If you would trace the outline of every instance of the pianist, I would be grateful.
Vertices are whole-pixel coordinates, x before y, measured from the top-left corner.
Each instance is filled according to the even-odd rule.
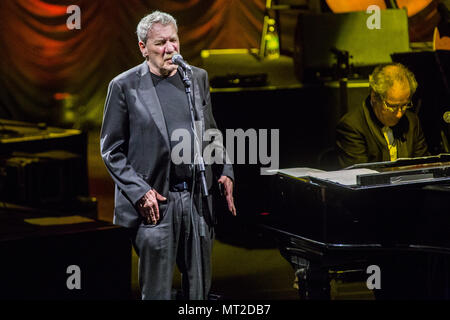
[[[412,106],[412,98],[418,85],[413,73],[400,63],[391,63],[376,67],[369,77],[370,94],[362,104],[344,115],[337,125],[336,134],[336,143],[339,166],[346,167],[353,164],[383,161],[393,161],[399,158],[410,158],[428,155],[427,145],[417,115],[411,111]]]

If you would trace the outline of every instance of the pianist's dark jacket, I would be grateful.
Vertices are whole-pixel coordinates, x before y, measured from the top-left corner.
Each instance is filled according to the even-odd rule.
[[[377,118],[370,104],[370,95],[363,103],[361,107],[354,110],[344,115],[337,125],[336,134],[336,143],[339,166],[346,167],[358,163],[363,163],[385,161],[390,161],[388,146],[381,130],[383,125]],[[392,127],[395,139],[398,141],[397,148],[397,152],[398,158],[408,158],[425,156],[429,155],[426,142],[417,115],[411,111],[407,110],[396,126]]]

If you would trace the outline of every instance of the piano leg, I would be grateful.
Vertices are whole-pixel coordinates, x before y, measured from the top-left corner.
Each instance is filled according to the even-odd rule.
[[[314,267],[302,267],[295,269],[295,283],[294,287],[296,287],[298,291],[301,300],[330,300],[330,281],[327,272],[319,269],[320,268],[312,266]]]
[[[311,262],[290,252],[290,255],[284,252],[283,256],[289,261],[295,271],[294,287],[298,290],[299,296],[301,300],[330,300],[330,281],[328,275],[328,270],[326,270],[320,265]]]
[[[330,280],[328,274],[328,269],[324,270],[323,266],[318,265],[310,264],[310,267],[306,270],[305,285],[307,295],[306,299],[317,300],[330,300]]]

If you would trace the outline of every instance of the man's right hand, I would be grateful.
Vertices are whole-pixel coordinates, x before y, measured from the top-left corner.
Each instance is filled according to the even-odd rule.
[[[151,189],[139,200],[138,205],[138,209],[144,220],[148,224],[156,224],[160,218],[159,211],[158,201],[163,201],[168,200],[161,195],[155,190]]]

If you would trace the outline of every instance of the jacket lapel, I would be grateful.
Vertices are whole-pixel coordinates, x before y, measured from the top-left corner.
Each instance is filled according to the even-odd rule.
[[[170,149],[169,139],[167,129],[162,110],[151,76],[147,63],[145,61],[138,70],[139,74],[139,79],[138,96],[143,104],[150,113],[164,140],[168,148]]]
[[[382,161],[386,161],[390,160],[390,158],[388,146],[380,127],[376,123],[378,120],[369,108],[373,108],[370,104],[370,100],[366,99],[363,103],[363,107],[364,113],[369,129],[374,137],[378,145],[379,149],[382,153]]]
[[[192,71],[191,88],[190,92],[191,100],[193,103],[194,112],[194,116],[196,123],[194,124],[200,139],[201,145],[203,141],[203,133],[205,129],[204,117],[202,108],[203,102],[202,97],[199,90],[199,86],[197,82],[198,77],[196,74],[194,77],[194,70]],[[181,76],[183,78],[184,73],[182,68],[180,66],[178,69]],[[197,128],[198,120],[201,124],[201,127]]]
[[[192,90],[194,105],[194,109],[196,113],[197,117],[196,121],[201,121],[201,133],[205,132],[205,127],[203,111],[202,109],[203,101],[199,90],[199,86],[197,82],[198,77],[192,77],[194,78],[192,82]]]

